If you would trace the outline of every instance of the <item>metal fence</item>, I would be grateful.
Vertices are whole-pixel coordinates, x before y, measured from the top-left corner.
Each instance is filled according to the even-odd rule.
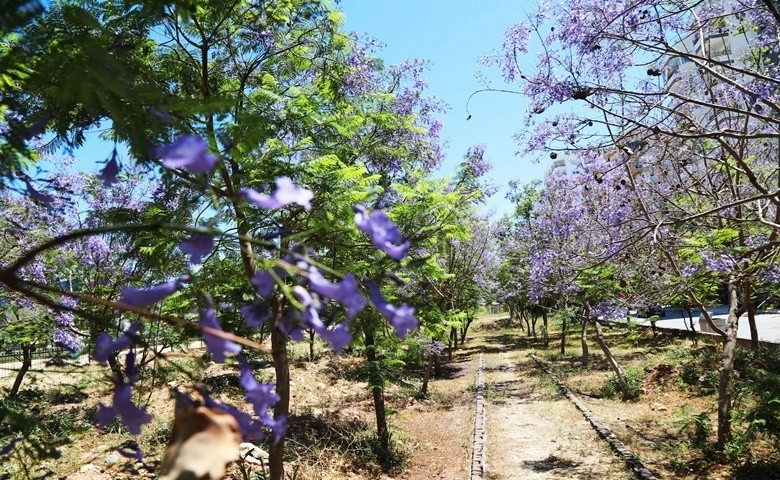
[[[47,368],[54,367],[60,367],[70,365],[83,365],[89,363],[89,356],[86,350],[76,356],[67,350],[60,347],[52,346],[37,346],[32,353],[32,361],[29,371],[42,371]],[[23,356],[21,347],[10,347],[6,346],[0,348],[0,378],[10,376],[14,376],[18,370],[22,367],[23,360]]]

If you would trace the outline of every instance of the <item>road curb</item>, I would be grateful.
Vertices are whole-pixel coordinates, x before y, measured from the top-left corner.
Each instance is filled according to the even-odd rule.
[[[479,362],[476,375],[475,388],[476,392],[475,397],[474,439],[473,442],[470,480],[484,480],[486,472],[486,418],[484,389],[484,374],[483,376],[484,363],[483,354],[480,352]]]
[[[627,446],[623,443],[594,415],[580,399],[574,395],[556,375],[550,371],[546,363],[531,353],[530,356],[541,369],[554,381],[566,398],[570,400],[576,406],[602,439],[606,440],[615,453],[622,458],[638,479],[643,480],[657,480],[655,476],[644,466],[634,453],[629,450]]]

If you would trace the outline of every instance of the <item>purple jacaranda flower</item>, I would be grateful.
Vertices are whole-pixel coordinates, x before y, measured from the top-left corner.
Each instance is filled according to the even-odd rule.
[[[341,323],[332,329],[324,329],[317,332],[324,340],[328,342],[336,353],[340,352],[345,347],[352,341],[352,336],[346,323]]]
[[[54,196],[38,191],[32,184],[28,179],[24,179],[28,196],[33,200],[43,205],[47,208],[51,207],[54,200]]]
[[[203,330],[202,335],[208,350],[211,354],[215,362],[223,364],[226,358],[226,354],[237,353],[241,351],[241,345]],[[221,332],[222,328],[218,322],[214,308],[210,305],[200,313],[200,323],[201,327],[217,330]]]
[[[113,397],[113,401],[111,406],[106,406],[100,403],[96,415],[96,419],[99,424],[105,426],[115,417],[119,415],[122,424],[126,426],[131,434],[138,435],[141,430],[141,426],[151,421],[152,417],[146,410],[133,405],[132,400],[132,384],[128,383],[116,387]]]
[[[335,300],[342,303],[347,310],[347,318],[352,319],[361,310],[365,307],[366,301],[362,294],[357,289],[358,283],[353,274],[346,275],[342,281],[337,283],[332,283],[327,281],[316,268],[312,266],[309,270],[308,278],[312,289],[321,296]]]
[[[404,339],[408,331],[415,329],[418,325],[418,321],[414,315],[414,308],[404,304],[397,307],[386,301],[381,292],[377,284],[373,282],[368,282],[369,297],[377,310],[393,325],[399,338]]]
[[[271,311],[267,302],[253,302],[253,303],[243,306],[240,310],[246,321],[247,325],[251,328],[258,328],[265,323],[271,318]]]
[[[258,271],[251,277],[250,281],[255,288],[258,295],[264,298],[269,298],[273,291],[276,281],[272,274],[266,271]]]
[[[213,248],[213,237],[207,234],[195,232],[180,244],[180,248],[185,254],[189,255],[189,260],[191,264],[196,265],[201,263],[203,258],[212,252]]]
[[[111,159],[107,162],[105,166],[96,177],[102,181],[104,187],[109,187],[118,181],[117,178],[120,168],[116,156],[116,151]]]
[[[239,360],[240,368],[239,381],[246,393],[245,400],[251,404],[256,415],[265,423],[270,419],[268,410],[278,402],[280,398],[278,394],[273,391],[273,384],[257,382],[246,359],[240,355]]]
[[[316,295],[312,296],[304,287],[298,285],[292,288],[293,293],[303,306],[304,310],[300,312],[300,316],[304,323],[330,344],[336,353],[351,342],[352,338],[345,323],[339,324],[333,329],[329,329],[322,321],[319,315],[319,311],[322,305]]]
[[[122,295],[118,303],[138,307],[142,307],[156,303],[174,293],[182,287],[183,283],[189,280],[188,276],[184,276],[165,283],[159,284],[147,289],[141,289],[131,286],[122,286],[121,291]]]
[[[373,245],[386,253],[392,258],[396,260],[401,260],[404,256],[410,244],[408,241],[404,242],[401,234],[396,225],[389,219],[385,213],[380,210],[375,210],[369,214],[365,207],[358,205],[354,205],[355,217],[355,222],[360,230],[370,237]]]
[[[290,178],[286,177],[280,177],[276,179],[276,190],[270,195],[260,193],[255,190],[247,188],[241,190],[240,193],[250,202],[262,208],[271,209],[277,209],[292,204],[297,204],[308,210],[312,209],[310,202],[313,197],[313,191],[295,186]]]
[[[120,351],[131,348],[134,345],[133,336],[142,329],[142,325],[140,322],[133,322],[123,335],[121,335],[115,340],[110,337],[107,333],[103,332],[98,335],[95,342],[95,348],[94,357],[100,364],[105,364],[111,355]]]
[[[208,144],[205,140],[197,136],[191,135],[185,135],[176,139],[173,143],[159,147],[157,153],[163,161],[163,166],[170,169],[185,169],[195,173],[208,173],[216,166],[218,159],[214,154],[209,151]]]

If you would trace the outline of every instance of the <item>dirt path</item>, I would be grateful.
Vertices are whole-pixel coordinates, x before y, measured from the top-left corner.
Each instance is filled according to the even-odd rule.
[[[630,479],[634,477],[598,436],[574,406],[560,395],[551,381],[536,368],[526,352],[510,348],[513,340],[492,329],[491,322],[484,322],[472,341],[479,344],[484,355],[484,376],[486,389],[487,443],[486,478],[492,480],[517,479]]]

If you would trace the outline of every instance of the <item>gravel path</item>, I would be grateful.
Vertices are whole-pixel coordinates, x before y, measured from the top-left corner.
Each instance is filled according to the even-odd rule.
[[[617,480],[634,478],[622,462],[598,436],[574,405],[560,395],[552,382],[537,369],[530,358],[522,352],[511,350],[500,335],[485,335],[483,349],[484,355],[485,405],[487,424],[486,443],[487,461],[485,478],[489,480],[520,479],[604,479]]]

